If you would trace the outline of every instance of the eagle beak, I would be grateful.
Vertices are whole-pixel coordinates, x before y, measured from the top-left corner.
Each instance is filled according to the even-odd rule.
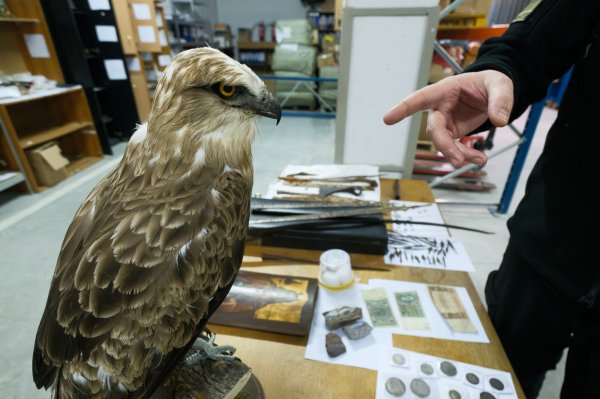
[[[263,93],[261,101],[255,109],[255,112],[259,115],[265,116],[269,118],[276,119],[278,125],[280,121],[281,117],[281,107],[279,102],[272,94],[265,90]]]

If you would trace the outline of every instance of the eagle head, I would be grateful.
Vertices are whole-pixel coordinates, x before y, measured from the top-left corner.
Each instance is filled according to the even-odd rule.
[[[258,116],[265,116],[279,121],[281,117],[281,108],[279,102],[266,88],[264,83],[252,70],[219,51],[211,48],[196,48],[179,53],[166,68],[156,90],[156,96],[149,120],[150,125],[156,120],[168,120],[170,125],[183,125],[191,122],[210,123],[216,128],[221,125],[235,121],[241,122],[255,119]]]

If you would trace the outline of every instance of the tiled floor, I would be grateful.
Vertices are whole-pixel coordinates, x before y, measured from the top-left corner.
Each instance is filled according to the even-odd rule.
[[[0,266],[0,384],[0,398],[49,398],[49,394],[37,391],[31,379],[31,362],[32,346],[38,321],[45,303],[49,282],[63,237],[73,215],[81,202],[99,179],[112,169],[119,159],[118,155],[104,159],[101,163],[41,194],[31,195],[13,195],[0,192],[0,244],[2,260]],[[286,164],[333,163],[334,125],[333,120],[294,118],[284,118],[277,129],[270,119],[262,122],[261,133],[256,140],[254,149],[255,165],[254,193],[265,193],[268,185]],[[508,237],[505,226],[506,216],[495,216],[484,206],[462,205],[441,205],[442,212],[447,222],[489,230],[496,234],[489,236],[457,230],[451,233],[463,240],[478,271],[471,275],[481,296],[487,274],[498,266]],[[434,190],[437,198],[472,200],[489,203],[498,203],[514,150],[489,162],[485,169],[489,179],[500,188],[491,193],[479,194]],[[553,110],[545,110],[526,165],[525,177],[542,147],[545,131],[556,115]],[[548,399],[558,398],[562,372],[553,372],[548,377],[541,398]],[[503,129],[495,136],[498,149],[516,137]],[[524,179],[522,177],[513,204],[522,196]],[[115,148],[117,154],[122,153],[124,146],[120,145]]]

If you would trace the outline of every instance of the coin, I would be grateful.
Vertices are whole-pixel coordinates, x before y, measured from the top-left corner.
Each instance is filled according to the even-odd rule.
[[[419,378],[416,378],[411,381],[410,387],[412,392],[419,397],[425,398],[426,397],[431,393],[431,390],[428,384],[424,380]]]
[[[450,390],[448,393],[450,399],[462,399],[462,395],[458,391],[454,390]]]
[[[392,358],[393,362],[398,365],[402,365],[405,364],[406,360],[405,356],[399,353],[397,353],[392,356]]]
[[[474,385],[478,385],[480,381],[480,380],[478,376],[472,373],[467,373],[466,376],[467,381],[472,384]]]
[[[434,373],[434,369],[431,365],[427,363],[423,363],[422,365],[421,363],[420,369],[423,373],[427,375],[431,375]]]
[[[451,377],[456,376],[457,372],[457,368],[450,362],[448,361],[445,361],[441,362],[440,367],[441,371],[446,375]]]
[[[502,381],[496,378],[491,378],[489,381],[490,384],[495,390],[500,391],[504,390],[505,387]]]
[[[385,387],[388,393],[389,393],[393,396],[399,397],[403,395],[405,393],[406,389],[405,385],[402,380],[396,377],[391,377],[387,379],[385,383]]]
[[[490,393],[485,391],[484,391],[479,395],[480,399],[496,399],[496,397]]]

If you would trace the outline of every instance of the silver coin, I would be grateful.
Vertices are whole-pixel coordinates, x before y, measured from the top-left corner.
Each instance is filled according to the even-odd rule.
[[[462,397],[461,393],[455,390],[450,390],[448,393],[450,399],[462,399]]]
[[[478,385],[480,381],[479,377],[476,375],[472,373],[467,373],[466,376],[466,380],[470,383],[474,385]]]
[[[434,373],[434,369],[431,365],[427,363],[423,363],[422,365],[421,363],[420,369],[423,373],[427,375],[431,375]]]
[[[457,368],[450,362],[448,361],[445,361],[441,362],[440,367],[441,371],[446,375],[451,377],[456,376],[457,372]]]
[[[496,399],[496,397],[490,393],[485,391],[483,392],[481,392],[480,397],[479,395],[480,399]]]
[[[393,396],[399,397],[403,395],[406,391],[406,387],[403,381],[396,377],[391,377],[386,380],[385,385],[387,392]]]
[[[395,364],[400,365],[404,365],[406,361],[406,360],[405,356],[399,353],[397,353],[392,356],[392,360]]]
[[[502,381],[496,378],[491,378],[489,381],[490,384],[495,390],[500,391],[504,390],[505,387]]]
[[[410,387],[412,392],[419,397],[425,398],[426,397],[431,393],[431,390],[428,384],[424,380],[419,378],[416,378],[411,381]]]

